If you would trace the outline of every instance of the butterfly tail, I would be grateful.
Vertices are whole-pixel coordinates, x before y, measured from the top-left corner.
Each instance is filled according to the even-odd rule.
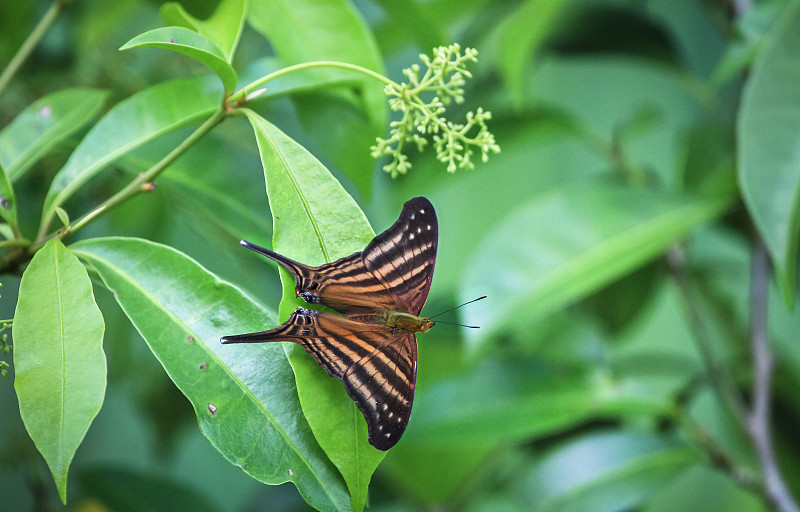
[[[241,240],[240,244],[245,247],[271,259],[275,261],[283,266],[292,273],[296,280],[308,274],[308,270],[310,267],[267,249],[251,243],[245,240]]]
[[[220,343],[224,344],[245,343],[256,343],[282,341],[290,341],[285,338],[281,338],[271,331],[261,332],[237,335],[224,336],[220,338]]]

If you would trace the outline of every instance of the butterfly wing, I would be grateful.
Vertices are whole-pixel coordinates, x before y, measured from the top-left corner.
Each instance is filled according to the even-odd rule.
[[[419,315],[427,299],[432,280],[438,244],[438,224],[435,211],[430,201],[423,197],[417,197],[405,203],[398,220],[384,232],[376,236],[362,253],[362,259],[366,268],[372,273],[394,299],[396,310]]]
[[[349,315],[361,315],[379,310],[395,310],[418,315],[425,303],[431,285],[438,243],[438,224],[433,205],[424,197],[417,197],[405,203],[398,220],[385,231],[375,237],[364,250],[330,263],[315,267],[302,264],[266,249],[242,240],[242,245],[270,258],[284,266],[295,277],[297,294],[309,303],[325,305],[341,313]]]
[[[243,240],[242,245],[279,263],[291,273],[296,282],[296,293],[308,303],[324,305],[344,314],[358,314],[373,313],[379,309],[391,310],[396,308],[394,298],[370,271],[365,266],[362,260],[362,253],[358,252],[330,263],[315,267],[303,264],[269,250]]]
[[[396,444],[408,424],[415,390],[417,351],[416,339],[413,333],[390,329],[383,325],[359,322],[333,314],[298,308],[285,323],[271,330],[256,333],[222,337],[221,343],[248,343],[286,341],[299,343],[326,370],[329,375],[342,381],[348,393],[364,416],[368,426],[369,442],[378,449],[387,450]]]
[[[414,333],[398,330],[382,345],[347,370],[342,379],[347,392],[357,405],[367,422],[370,444],[381,450],[387,450],[397,443],[407,427],[411,412],[415,392],[417,361],[417,343]]]

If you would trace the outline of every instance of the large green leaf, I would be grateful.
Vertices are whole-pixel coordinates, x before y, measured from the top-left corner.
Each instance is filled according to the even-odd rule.
[[[667,67],[640,59],[626,59],[610,55],[563,58],[543,55],[534,68],[530,87],[532,92],[525,98],[527,106],[555,108],[571,116],[584,134],[584,140],[597,149],[602,149],[609,166],[618,167],[621,163],[627,172],[648,173],[637,178],[651,179],[655,177],[668,187],[681,187],[679,168],[685,164],[683,153],[673,150],[685,145],[686,133],[698,120],[700,108],[697,91],[688,87],[684,76]]]
[[[43,97],[31,104],[0,132],[0,162],[6,169],[6,173],[12,182],[19,178],[37,161],[55,146],[80,129],[98,113],[107,95],[106,91],[82,88],[61,90]]]
[[[106,385],[106,361],[102,346],[104,322],[93,296],[91,282],[85,269],[74,255],[58,240],[51,240],[34,255],[21,280],[13,327],[15,386],[21,415],[29,434],[50,468],[62,501],[66,503],[67,471],[74,455],[102,404]]]
[[[125,50],[138,47],[153,47],[171,50],[185,55],[199,62],[207,67],[219,77],[223,84],[226,95],[232,93],[237,84],[237,75],[225,56],[215,43],[201,34],[183,27],[163,27],[146,32],[135,37],[123,45],[119,50]]]
[[[290,258],[313,265],[329,262],[363,249],[374,235],[364,215],[353,200],[322,164],[302,147],[270,123],[249,110],[247,114],[255,132],[264,168],[273,222],[273,247]],[[303,411],[322,447],[343,474],[352,495],[354,510],[363,510],[370,477],[385,454],[369,445],[365,422],[361,413],[339,382],[329,377],[298,344],[285,344],[295,375]],[[290,274],[282,270],[281,277],[284,287],[284,296],[280,308],[280,319],[286,319],[294,308],[305,304],[295,297],[296,284]]]
[[[534,199],[508,217],[485,239],[466,271],[461,297],[465,299],[487,294],[490,298],[471,313],[471,321],[482,326],[479,340],[489,339],[486,335],[506,328],[530,325],[531,321],[556,310],[593,292],[657,256],[693,228],[721,214],[730,201],[727,197],[688,198],[599,182],[576,188],[561,189]]]
[[[419,388],[412,425],[405,435],[410,448],[434,446],[480,446],[500,442],[511,442],[545,435],[587,419],[597,410],[603,390],[587,372],[569,372],[570,378],[566,379],[540,366],[535,368],[535,361],[520,359],[516,361],[489,359],[463,377],[449,379]]]
[[[320,448],[300,412],[292,370],[280,344],[255,345],[246,350],[219,344],[222,335],[257,331],[275,325],[274,314],[260,306],[236,287],[221,281],[187,256],[169,247],[139,239],[121,238],[103,238],[83,241],[71,246],[77,255],[87,260],[99,274],[176,385],[192,403],[202,431],[212,444],[230,461],[258,480],[273,484],[292,481],[311,505],[322,510],[350,510],[350,501],[341,477]]]
[[[800,3],[789,2],[778,20],[764,38],[763,46],[756,59],[741,100],[741,111],[738,121],[738,175],[745,204],[769,250],[788,306],[793,303],[796,284],[798,233],[800,226],[800,133],[800,89],[796,86],[800,79],[800,32],[796,29],[800,20]]]
[[[269,40],[279,59],[286,65],[327,60],[356,64],[380,73],[385,73],[380,52],[369,28],[348,0],[264,0],[251,3],[248,21]],[[354,83],[360,90],[355,95],[341,90],[335,100],[329,97],[325,103],[308,98],[308,103],[301,98],[295,99],[299,115],[304,126],[335,164],[353,180],[362,194],[370,194],[374,163],[368,148],[386,131],[387,111],[382,82],[362,75]],[[318,68],[316,72],[332,77],[341,76],[344,71],[333,68]],[[339,118],[347,124],[347,129],[337,129],[337,122],[319,123],[320,116],[334,120]],[[340,102],[350,103],[350,109]],[[352,112],[354,105],[358,112]]]
[[[90,130],[55,177],[45,198],[42,223],[45,230],[53,219],[56,207],[61,205],[79,188],[119,157],[165,133],[210,114],[220,107],[221,95],[217,85],[209,76],[175,80],[154,86],[137,93],[116,105]]]
[[[384,71],[380,53],[368,27],[359,14],[347,0],[262,0],[251,5],[248,20],[254,27],[268,38],[281,61],[287,65],[322,60],[341,61],[359,65],[378,72]],[[368,115],[373,123],[383,128],[386,118],[385,97],[383,93],[383,83],[364,76],[361,80]],[[342,72],[335,69],[328,69],[328,73],[335,75]]]
[[[98,500],[110,510],[117,512],[172,512],[178,510],[190,510],[194,512],[216,512],[220,510],[209,496],[203,495],[194,490],[169,479],[158,473],[146,473],[121,466],[115,467],[99,467],[79,472],[78,477],[83,488],[94,500]]]
[[[548,35],[557,26],[555,22],[564,8],[571,2],[567,0],[527,0],[517,9],[512,12],[497,29],[496,33],[499,34],[498,54],[496,59],[499,65],[499,69],[514,100],[519,104],[522,100],[524,92],[524,79],[527,73],[532,57]]]
[[[637,508],[656,490],[698,460],[697,452],[687,446],[644,433],[640,434],[622,431],[597,433],[585,436],[558,448],[543,458],[521,477],[518,484],[518,503],[543,511],[581,511],[612,512]]]
[[[235,50],[245,23],[248,0],[221,0],[214,13],[206,20],[201,20],[188,13],[179,2],[168,2],[162,5],[160,12],[163,18],[169,23],[186,27],[201,34],[213,42],[221,51],[228,63],[232,62]]]
[[[771,510],[758,495],[744,488],[735,480],[717,469],[704,464],[699,463],[686,468],[672,479],[663,482],[654,491],[645,505],[636,509],[642,512],[764,512]]]

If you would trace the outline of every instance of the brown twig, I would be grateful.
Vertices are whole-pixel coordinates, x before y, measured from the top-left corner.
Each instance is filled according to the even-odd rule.
[[[768,314],[769,258],[763,241],[759,238],[753,252],[751,272],[750,314],[750,340],[754,370],[753,397],[750,412],[747,419],[747,430],[753,442],[763,474],[765,493],[767,498],[776,509],[782,512],[800,512],[781,474],[775,455],[772,443],[770,423],[771,405],[770,400],[772,371],[774,362],[768,339]]]

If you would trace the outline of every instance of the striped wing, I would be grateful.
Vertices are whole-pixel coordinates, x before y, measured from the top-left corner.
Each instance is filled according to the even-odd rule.
[[[283,265],[295,278],[297,295],[309,303],[327,306],[341,313],[349,315],[361,315],[379,310],[399,311],[418,315],[426,301],[432,280],[438,241],[438,227],[436,215],[432,205],[425,197],[417,197],[405,203],[398,220],[390,227],[371,241],[365,250],[330,263],[315,267],[302,264],[266,249],[242,240],[243,245]]]
[[[362,253],[362,259],[366,268],[386,289],[393,298],[398,311],[419,315],[426,301],[431,286],[438,244],[438,224],[435,211],[430,201],[423,197],[417,197],[405,203],[398,220],[388,229],[374,238]]]
[[[396,444],[407,426],[413,401],[416,378],[417,348],[415,335],[407,331],[393,330],[379,324],[362,323],[333,314],[298,308],[283,325],[264,332],[222,337],[221,343],[251,343],[285,341],[299,343],[326,370],[329,375],[342,381],[349,395],[354,401],[364,416],[368,426],[370,444],[381,450],[387,450]]]
[[[243,245],[281,264],[292,274],[296,282],[296,294],[304,299],[307,303],[324,305],[344,314],[358,314],[373,313],[379,309],[393,310],[397,307],[394,298],[378,280],[364,265],[361,258],[362,253],[358,252],[328,264],[316,267],[310,266],[297,262],[277,253],[242,240]]]

